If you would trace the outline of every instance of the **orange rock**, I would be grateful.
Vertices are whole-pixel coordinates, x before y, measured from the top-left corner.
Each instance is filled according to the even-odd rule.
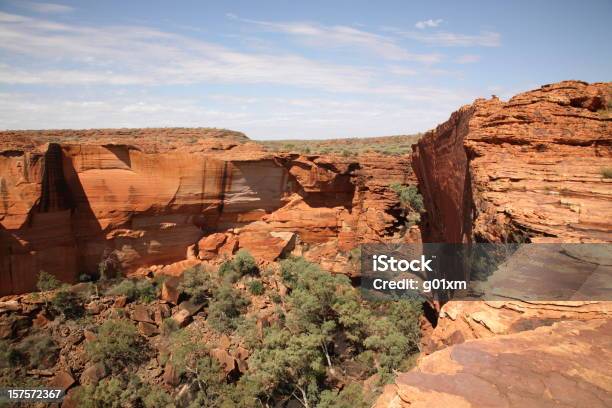
[[[198,255],[199,259],[206,260],[214,259],[217,255],[219,250],[225,242],[227,238],[225,234],[221,233],[215,233],[202,238],[198,243],[198,248],[199,250]]]

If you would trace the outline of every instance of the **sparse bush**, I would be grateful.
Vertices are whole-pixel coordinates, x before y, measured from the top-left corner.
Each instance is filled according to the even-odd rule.
[[[179,285],[178,289],[189,296],[195,303],[201,303],[211,296],[214,286],[209,273],[200,264],[184,271],[181,282]]]
[[[423,202],[423,197],[419,192],[416,186],[409,186],[403,185],[399,183],[394,183],[389,186],[399,197],[400,203],[405,206],[410,206],[414,211],[421,212],[425,210]]]
[[[59,348],[52,338],[46,335],[40,334],[33,334],[22,340],[17,347],[8,356],[15,360],[23,360],[26,356],[30,366],[43,369],[53,367],[55,364],[58,356]]]
[[[80,283],[81,282],[90,282],[93,280],[91,276],[89,274],[83,273],[84,274],[80,274],[78,279]]]
[[[106,321],[98,328],[98,334],[94,340],[86,343],[86,349],[89,356],[94,362],[103,362],[110,368],[122,368],[142,361],[146,354],[142,340],[135,327],[130,321],[115,319]]]
[[[113,408],[132,407],[155,408],[169,408],[175,406],[172,400],[171,396],[158,387],[153,387],[143,383],[137,376],[123,377],[113,376],[101,380],[98,384],[93,384],[85,385],[79,388],[75,396],[79,407],[86,408],[97,408],[106,407]]]
[[[612,178],[612,168],[603,168],[601,171],[601,176],[602,174],[603,178],[609,179]]]
[[[38,278],[36,286],[39,291],[43,292],[57,289],[61,286],[61,282],[53,275],[42,270],[38,273]]]
[[[249,290],[251,294],[256,295],[262,295],[264,292],[264,287],[261,281],[259,280],[254,280],[250,282],[249,283]]]
[[[243,276],[249,274],[256,274],[258,271],[257,264],[253,256],[245,249],[240,249],[236,254],[233,261],[237,271]]]
[[[153,283],[145,279],[135,280],[129,279],[125,279],[106,291],[107,295],[116,296],[126,296],[130,302],[131,301],[139,300],[145,303],[149,303],[157,298],[157,289],[153,284]]]
[[[317,404],[317,408],[366,408],[370,407],[370,403],[364,397],[362,386],[356,383],[351,383],[344,388],[339,392],[328,390],[322,391],[319,403]]]
[[[171,317],[168,318],[164,319],[161,325],[161,333],[162,335],[167,337],[171,335],[173,333],[181,329],[177,321]]]
[[[215,291],[213,299],[210,304],[209,309],[208,322],[214,329],[220,332],[230,332],[237,328],[237,319],[249,302],[241,296],[239,292],[233,289],[231,285],[224,284]]]
[[[83,304],[83,300],[80,295],[67,289],[60,289],[55,295],[51,302],[51,308],[57,313],[61,314],[67,319],[76,319],[82,317],[85,311]]]
[[[121,264],[118,256],[115,251],[111,251],[108,247],[103,253],[100,263],[98,264],[98,268],[99,278],[103,280],[113,279],[121,274],[120,267]]]

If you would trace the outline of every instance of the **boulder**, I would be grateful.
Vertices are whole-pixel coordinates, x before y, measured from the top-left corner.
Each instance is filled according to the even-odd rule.
[[[75,380],[71,374],[65,371],[60,371],[54,376],[48,385],[52,388],[60,388],[65,391],[70,388],[74,383],[75,385]]]
[[[152,319],[151,315],[151,311],[149,307],[145,305],[138,304],[137,306],[136,304],[132,313],[132,320],[154,324],[156,322]]]
[[[172,304],[177,304],[180,294],[178,287],[180,280],[174,277],[169,277],[162,283],[161,299]]]
[[[159,334],[159,330],[157,326],[154,324],[146,322],[140,322],[138,323],[138,327],[140,331],[143,335],[147,337],[151,337]]]
[[[80,383],[84,385],[87,384],[97,384],[101,379],[105,378],[108,374],[108,372],[104,364],[100,362],[90,366],[85,369],[82,373],[80,379]]]

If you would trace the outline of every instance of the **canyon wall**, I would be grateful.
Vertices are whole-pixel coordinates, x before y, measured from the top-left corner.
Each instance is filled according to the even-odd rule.
[[[398,217],[401,212],[396,194],[388,187],[392,182],[415,183],[408,156],[390,159],[368,154],[353,158],[285,153],[269,153],[244,138],[181,130],[159,130],[147,139],[136,130],[116,131],[108,130],[91,136],[86,132],[4,132],[0,154],[0,238],[2,243],[0,257],[0,294],[19,293],[34,289],[39,270],[47,271],[66,281],[75,281],[81,273],[95,274],[104,255],[112,251],[118,258],[123,272],[130,273],[151,265],[164,265],[191,258],[209,259],[221,255],[228,256],[240,248],[246,248],[259,258],[273,260],[289,245],[299,244],[305,254],[324,264],[332,271],[345,272],[346,253],[359,244],[397,238],[402,225]],[[196,142],[185,143],[185,134]]]
[[[499,242],[556,238],[564,242],[612,242],[611,224],[612,214],[612,179],[604,177],[604,170],[612,167],[612,129],[609,104],[612,100],[610,83],[590,84],[574,81],[566,81],[514,96],[506,103],[494,97],[488,100],[480,99],[452,114],[449,120],[424,136],[413,148],[413,165],[429,216],[430,224],[428,242]]]
[[[452,114],[449,120],[424,136],[413,148],[412,162],[428,214],[428,228],[422,232],[425,242],[612,242],[612,84],[566,81],[517,95],[505,103],[498,99],[478,100]],[[451,301],[442,306],[434,330],[423,340],[421,356],[414,370],[397,376],[395,383],[387,386],[375,404],[376,408],[425,407],[443,405],[462,407],[586,406],[605,407],[612,403],[610,356],[603,344],[612,337],[612,301],[557,301],[550,299],[527,301],[517,298],[486,301]],[[542,264],[541,269],[549,268],[546,279],[555,279],[555,265]],[[602,265],[601,272],[609,275],[610,265]]]

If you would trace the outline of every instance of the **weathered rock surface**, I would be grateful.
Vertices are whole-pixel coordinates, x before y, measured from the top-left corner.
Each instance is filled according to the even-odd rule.
[[[422,408],[435,406],[491,408],[496,407],[606,407],[612,405],[612,356],[609,343],[612,332],[612,319],[598,319],[589,321],[567,321],[525,332],[466,342],[434,353],[422,359],[413,371],[398,376],[394,385],[387,386],[383,394],[375,404],[376,408]]]
[[[430,224],[428,242],[465,242],[479,240],[498,242],[522,238],[556,238],[565,242],[612,242],[612,180],[603,177],[603,169],[612,167],[612,119],[596,110],[608,108],[612,100],[612,85],[608,83],[588,84],[576,81],[566,81],[517,95],[505,103],[496,98],[488,100],[480,99],[452,114],[449,120],[424,136],[413,149],[413,165],[428,212]]]
[[[90,131],[0,132],[0,295],[33,290],[39,270],[44,270],[66,281],[74,281],[82,272],[97,273],[101,258],[112,250],[123,272],[131,273],[144,266],[173,264],[187,258],[195,264],[198,258],[207,260],[219,255],[229,256],[243,246],[271,261],[292,248],[295,242],[311,245],[333,242],[346,252],[361,242],[390,239],[397,231],[397,195],[388,188],[391,182],[414,182],[407,156],[390,159],[372,153],[353,158],[266,152],[243,136],[231,134],[225,140],[222,133],[210,135],[210,131],[153,129],[148,133],[140,130]],[[221,243],[222,235],[231,230],[237,230]],[[184,138],[193,136],[197,140],[189,144]],[[166,138],[156,146],[155,137]]]
[[[425,242],[612,242],[612,185],[603,170],[612,167],[612,120],[599,109],[611,109],[612,85],[566,81],[521,94],[504,103],[498,99],[480,100],[453,113],[449,120],[424,136],[413,148],[412,162],[428,214],[422,234]],[[609,406],[612,400],[611,357],[607,346],[612,330],[612,301],[528,301],[520,298],[489,301],[450,301],[440,309],[436,328],[424,341],[422,358],[415,369],[397,377],[396,384],[388,387],[377,402],[376,407],[409,407],[443,406],[466,407],[542,407]],[[554,262],[538,265],[537,277],[530,275],[523,292],[528,293],[532,285],[547,285],[554,289],[569,281],[554,266]],[[522,282],[511,269],[492,277],[500,284],[508,280]]]

